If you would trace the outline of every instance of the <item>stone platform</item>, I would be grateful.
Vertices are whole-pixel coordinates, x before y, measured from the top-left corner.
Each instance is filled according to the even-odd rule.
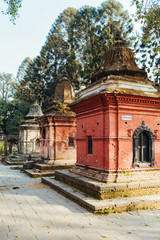
[[[141,209],[154,208],[160,207],[160,179],[141,181],[126,183],[104,183],[93,180],[70,172],[66,170],[55,170],[55,177],[46,178],[42,178],[42,182],[47,184],[59,192],[94,212],[100,212],[104,213],[129,211]]]
[[[136,168],[135,168],[128,170],[125,169],[117,171],[110,171],[110,172],[99,170],[92,169],[87,167],[87,166],[84,167],[77,165],[70,170],[71,173],[81,175],[79,176],[87,177],[96,181],[98,181],[106,183],[125,183],[141,181],[158,180],[160,180],[160,169],[155,169],[154,167]]]

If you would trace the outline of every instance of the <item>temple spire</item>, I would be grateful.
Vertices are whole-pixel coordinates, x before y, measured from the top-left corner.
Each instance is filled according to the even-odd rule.
[[[115,43],[112,48],[107,51],[104,56],[102,64],[98,72],[93,75],[91,79],[92,82],[98,81],[102,78],[107,77],[111,75],[128,76],[132,78],[133,78],[133,81],[137,81],[137,76],[140,81],[146,81],[147,79],[147,74],[144,69],[140,69],[136,64],[133,52],[127,47],[126,46],[124,41],[121,36],[121,32],[118,30],[115,35]]]

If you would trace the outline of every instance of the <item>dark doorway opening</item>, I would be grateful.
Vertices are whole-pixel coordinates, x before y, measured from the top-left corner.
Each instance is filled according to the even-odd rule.
[[[137,161],[140,162],[149,162],[149,137],[147,133],[145,132],[143,132],[139,134],[138,143],[138,157]]]
[[[152,132],[148,126],[146,126],[144,121],[143,121],[141,126],[138,127],[135,131],[133,135],[133,162],[135,167],[143,167],[154,166],[154,136]]]

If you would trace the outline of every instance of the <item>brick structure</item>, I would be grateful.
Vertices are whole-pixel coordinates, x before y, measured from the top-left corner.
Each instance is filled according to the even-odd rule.
[[[147,79],[147,74],[144,69],[138,68],[131,50],[126,47],[119,33],[117,33],[115,44],[111,49],[106,52],[101,68],[91,79],[92,84],[79,93],[79,99],[70,105],[71,109],[77,114],[77,159],[76,166],[79,166],[91,169],[109,172],[114,172],[152,170],[160,169],[160,94],[155,84]]]
[[[45,111],[43,116],[38,119],[39,126],[41,131],[40,140],[40,154],[43,159],[45,163],[51,164],[55,166],[74,166],[76,159],[76,144],[75,140],[76,136],[76,120],[75,113],[73,113],[67,105],[68,104],[74,101],[74,95],[73,88],[70,83],[68,79],[62,79],[57,86],[55,92],[54,98],[49,108]]]

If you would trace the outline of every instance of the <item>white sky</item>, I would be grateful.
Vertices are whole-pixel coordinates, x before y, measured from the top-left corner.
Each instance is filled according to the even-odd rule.
[[[54,21],[63,10],[69,7],[79,8],[85,5],[89,5],[94,7],[101,6],[99,5],[105,1],[103,0],[23,0],[22,7],[19,12],[20,16],[16,21],[16,25],[14,25],[9,21],[9,17],[4,15],[0,14],[0,73],[12,73],[15,77],[19,66],[25,57],[29,57],[32,59],[38,55],[45,41],[49,31]],[[124,6],[124,10],[128,10],[130,14],[133,13],[133,8],[130,7],[130,0],[119,0],[122,4]],[[2,0],[1,5],[2,7]]]

